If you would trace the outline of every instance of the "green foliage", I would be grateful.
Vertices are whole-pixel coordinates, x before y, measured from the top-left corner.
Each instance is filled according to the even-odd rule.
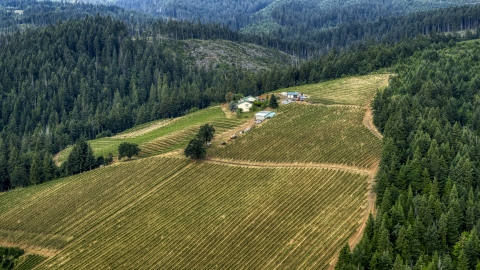
[[[138,155],[139,154],[141,150],[138,146],[138,145],[133,143],[123,142],[118,147],[118,158],[120,161],[123,157],[127,157],[129,161],[130,160],[132,156]]]
[[[215,133],[215,129],[213,126],[213,125],[206,124],[201,126],[196,136],[197,139],[201,141],[204,145],[207,145],[213,138]]]
[[[278,108],[278,105],[277,100],[274,94],[271,94],[269,101],[269,107],[274,109]]]
[[[184,152],[185,155],[193,159],[202,159],[206,157],[206,149],[213,138],[215,131],[213,125],[206,124],[201,126],[195,137],[191,140],[185,149]]]
[[[185,156],[189,157],[192,159],[201,159],[205,158],[206,154],[206,148],[204,144],[201,140],[197,138],[193,138],[189,143],[185,149],[184,152]]]
[[[0,248],[0,269],[2,269],[9,270],[14,268],[15,264],[15,260],[17,259],[24,254],[23,250],[19,248],[1,247]]]
[[[96,161],[94,157],[93,151],[91,147],[83,137],[76,143],[75,143],[65,163],[65,172],[64,170],[65,175],[72,175],[87,171],[93,169],[97,167]]]
[[[477,125],[480,108],[476,102],[480,93],[477,82],[480,65],[477,60],[480,50],[476,42],[467,42],[452,45],[440,50],[428,51],[417,54],[398,66],[397,75],[391,78],[389,86],[383,91],[378,92],[373,103],[374,111],[374,121],[383,132],[384,142],[382,157],[375,184],[378,210],[373,239],[375,243],[372,247],[371,263],[368,265],[358,259],[364,251],[355,249],[352,252],[353,264],[363,267],[380,267],[380,258],[384,255],[386,265],[396,257],[394,265],[398,269],[402,263],[406,265],[415,265],[415,269],[424,269],[441,265],[442,269],[474,269],[480,261],[480,247],[477,230],[480,223],[480,183],[479,179],[480,157],[479,153],[480,130]]]

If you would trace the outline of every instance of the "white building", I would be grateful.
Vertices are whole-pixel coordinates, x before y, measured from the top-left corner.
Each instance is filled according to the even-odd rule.
[[[249,112],[251,107],[253,106],[251,102],[245,101],[243,101],[237,104],[237,108],[242,109],[242,112]]]
[[[296,98],[300,96],[302,94],[298,92],[287,92],[287,97],[290,98]]]
[[[272,111],[261,111],[255,114],[255,119],[261,121],[265,120],[266,119],[272,118],[272,117],[276,116],[276,113]]]

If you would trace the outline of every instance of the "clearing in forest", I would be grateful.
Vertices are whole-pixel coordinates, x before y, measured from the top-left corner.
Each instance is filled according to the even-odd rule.
[[[391,74],[371,74],[373,75],[350,77],[343,78],[316,84],[312,84],[282,89],[274,92],[300,92],[309,95],[308,101],[327,105],[334,104],[352,105],[361,106],[367,106],[370,101],[378,90],[387,86],[388,84],[388,79]]]
[[[381,136],[371,122],[371,112],[366,105],[368,100],[387,79],[388,75],[373,75],[361,77],[340,79],[311,86],[304,86],[295,90],[309,95],[312,101],[336,105],[332,106],[302,102],[279,106],[277,116],[262,123],[224,146],[219,143],[228,139],[230,135],[253,125],[253,113],[243,114],[241,118],[224,112],[220,106],[212,107],[175,119],[144,124],[113,137],[90,141],[97,157],[111,152],[115,155],[119,144],[125,141],[139,144],[142,151],[138,160],[121,162],[78,175],[0,194],[0,243],[10,246],[27,247],[31,252],[25,265],[36,265],[36,269],[209,269],[215,268],[282,269],[288,268],[313,269],[331,268],[341,247],[347,240],[353,245],[362,233],[364,223],[374,205],[373,178],[380,159]],[[216,130],[213,146],[207,150],[208,159],[204,161],[193,161],[171,151],[180,151],[196,133],[199,126],[207,123],[212,124]]]

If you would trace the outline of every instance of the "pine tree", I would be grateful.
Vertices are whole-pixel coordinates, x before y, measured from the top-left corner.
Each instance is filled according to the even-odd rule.
[[[278,103],[276,98],[274,94],[271,94],[269,101],[269,107],[274,109],[278,108]]]
[[[56,165],[54,163],[53,158],[51,154],[47,152],[44,157],[43,161],[43,165],[42,167],[43,171],[44,181],[49,181],[55,178],[57,173],[56,174],[57,169]]]
[[[30,174],[29,181],[31,185],[36,185],[41,183],[42,181],[42,168],[40,160],[38,156],[38,153],[35,153],[32,160],[30,168]]]

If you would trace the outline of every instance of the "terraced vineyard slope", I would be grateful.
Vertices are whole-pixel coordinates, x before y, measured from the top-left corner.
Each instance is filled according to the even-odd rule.
[[[362,76],[343,78],[326,82],[289,88],[280,90],[278,91],[299,92],[306,93],[309,97],[309,101],[316,103],[321,103],[326,105],[331,104],[356,105],[359,106],[367,106],[370,101],[378,90],[384,87],[387,85],[390,74],[371,74],[373,75]]]
[[[339,107],[331,107],[295,104],[291,104],[280,107],[277,111],[278,115],[245,135],[224,146],[217,145],[209,151],[209,155],[215,158],[228,159],[237,159],[257,162],[284,163],[288,162],[295,163],[334,163],[367,168],[373,165],[380,157],[381,141],[362,124],[365,113],[365,108],[343,106]]]
[[[103,269],[107,268],[124,269],[151,268],[182,269],[241,268],[264,269],[300,267],[305,268],[324,268],[341,245],[356,231],[366,206],[368,175],[339,170],[307,168],[249,168],[208,163],[189,163],[185,160],[155,157],[104,168],[47,184],[1,195],[0,227],[4,237],[11,241],[54,251],[58,254],[47,261],[38,269]],[[29,218],[37,213],[44,213],[35,219]]]
[[[176,119],[146,124],[113,137],[90,142],[99,155],[113,150],[123,141],[138,143],[143,150],[141,158],[128,162],[121,162],[78,175],[6,193],[0,195],[0,244],[25,248],[32,257],[24,262],[26,266],[38,264],[35,269],[245,269],[332,269],[340,247],[347,241],[355,245],[361,235],[369,212],[374,210],[373,178],[380,158],[381,135],[375,133],[370,120],[368,106],[360,106],[380,88],[379,77],[375,76],[344,79],[352,85],[363,80],[365,89],[354,92],[350,98],[323,90],[307,93],[339,103],[332,106],[303,102],[279,106],[276,117],[262,123],[223,147],[220,142],[252,125],[251,113],[239,118],[225,111],[219,106],[210,108]],[[184,157],[180,150],[203,122],[213,124],[217,131],[206,161],[192,161]],[[346,81],[337,80],[318,85],[318,89],[337,87]],[[351,101],[349,105],[340,104],[346,100]]]
[[[105,156],[111,153],[115,156],[118,156],[117,148],[123,142],[138,143],[142,151],[139,156],[143,157],[155,155],[182,148],[186,146],[188,142],[196,133],[201,125],[208,123],[214,126],[217,133],[221,133],[247,121],[247,118],[227,117],[220,106],[215,106],[178,118],[170,120],[162,120],[142,125],[140,128],[136,127],[113,137],[103,138],[89,141],[90,144],[96,156]],[[72,148],[67,148],[59,154],[58,161],[63,162],[67,157]]]

